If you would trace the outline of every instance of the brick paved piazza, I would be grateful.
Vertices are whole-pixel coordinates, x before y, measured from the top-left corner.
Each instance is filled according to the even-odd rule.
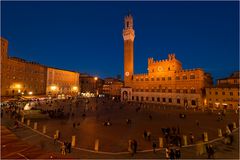
[[[94,150],[94,144],[96,139],[99,139],[99,151],[110,152],[128,152],[128,139],[135,139],[138,143],[138,151],[148,150],[152,149],[152,141],[156,141],[158,149],[159,137],[164,137],[161,128],[172,127],[180,128],[180,135],[188,135],[188,144],[189,142],[189,135],[191,131],[195,137],[195,142],[202,140],[202,133],[207,131],[209,140],[218,138],[218,128],[222,129],[223,135],[225,132],[226,125],[235,122],[238,129],[239,120],[238,115],[233,111],[227,111],[225,116],[223,116],[223,120],[218,121],[218,111],[206,111],[189,109],[187,110],[174,107],[167,107],[156,105],[125,104],[104,100],[89,99],[89,103],[85,104],[85,99],[81,99],[76,102],[72,100],[72,102],[64,100],[50,103],[42,102],[36,105],[43,110],[53,110],[59,108],[63,108],[65,116],[69,113],[69,119],[67,116],[59,118],[39,118],[33,117],[29,118],[25,117],[24,123],[27,124],[27,119],[31,120],[30,128],[31,126],[33,129],[33,122],[38,122],[38,131],[42,132],[43,128],[43,124],[47,126],[46,134],[52,138],[57,129],[60,131],[60,141],[67,141],[71,142],[71,136],[76,135],[76,147],[85,149]],[[152,136],[150,141],[143,139],[143,130],[150,131]],[[104,126],[103,123],[109,119],[112,126]],[[179,116],[180,112],[186,115],[186,119],[181,119]],[[36,134],[32,139],[29,134],[32,143],[38,139]],[[133,122],[130,124],[126,124],[126,119],[129,119]],[[135,110],[140,106],[141,106],[138,112]],[[199,121],[199,126],[196,125],[196,121]],[[76,123],[76,128],[73,127],[73,123]],[[85,118],[81,115],[86,114]],[[151,114],[152,119],[148,118]],[[25,132],[18,134],[24,134]]]

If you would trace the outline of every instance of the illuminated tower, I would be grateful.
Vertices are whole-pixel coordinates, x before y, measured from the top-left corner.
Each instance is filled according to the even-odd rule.
[[[134,72],[134,43],[135,33],[133,27],[133,19],[131,15],[129,13],[124,19],[123,40],[124,38],[124,83],[127,87],[132,80]]]

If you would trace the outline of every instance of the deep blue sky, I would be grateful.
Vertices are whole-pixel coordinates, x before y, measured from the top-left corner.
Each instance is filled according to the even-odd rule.
[[[135,53],[134,57],[135,73],[142,73],[147,72],[147,58],[152,57],[155,59],[166,59],[168,53],[175,53],[177,58],[182,62],[184,68],[189,69],[199,67],[212,74],[214,78],[226,77],[234,71],[239,69],[239,4],[237,1],[233,2],[206,2],[201,2],[1,2],[1,36],[5,37],[9,42],[9,52],[10,56],[16,56],[50,66],[65,69],[85,72],[102,77],[115,76],[119,74],[123,75],[123,40],[122,35],[123,23],[123,19],[130,9],[134,18],[135,38]]]

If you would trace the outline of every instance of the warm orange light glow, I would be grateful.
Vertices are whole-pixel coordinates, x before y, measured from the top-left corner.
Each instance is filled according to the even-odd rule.
[[[34,93],[31,91],[27,94],[32,95]]]
[[[51,86],[51,90],[54,91],[58,88],[55,86]]]
[[[22,90],[18,89],[18,93],[22,92],[20,91]]]
[[[19,84],[15,84],[14,87],[15,88],[19,89],[20,87],[21,89],[21,85]]]
[[[78,89],[78,87],[74,86],[72,89],[75,91],[79,90]]]
[[[97,81],[98,79],[98,77],[94,77],[94,80]]]

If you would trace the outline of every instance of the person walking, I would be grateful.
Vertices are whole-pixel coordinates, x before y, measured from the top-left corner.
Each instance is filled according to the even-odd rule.
[[[175,155],[176,159],[180,159],[181,157],[181,153],[179,148],[176,148],[175,153]]]
[[[134,151],[134,155],[137,151],[137,142],[138,141],[134,140],[133,141],[134,150],[132,151]]]
[[[66,154],[66,147],[64,143],[62,143],[61,148],[61,154],[64,155]]]
[[[57,135],[55,133],[54,135],[54,145],[56,143],[57,139]]]
[[[144,136],[145,141],[147,138],[147,132],[148,131],[144,130],[144,135],[143,133]]]
[[[190,143],[193,144],[194,142],[194,136],[191,132],[190,134]]]
[[[68,153],[71,153],[71,142],[67,143],[67,145]]]
[[[169,156],[171,160],[174,159],[175,155],[174,151],[175,150],[171,149],[169,155]]]
[[[156,150],[155,150],[157,146],[156,143],[157,142],[153,142],[152,144],[153,152],[156,153]]]
[[[169,148],[168,146],[165,150],[165,158],[168,159],[170,158],[170,154],[169,156],[170,152]]]

